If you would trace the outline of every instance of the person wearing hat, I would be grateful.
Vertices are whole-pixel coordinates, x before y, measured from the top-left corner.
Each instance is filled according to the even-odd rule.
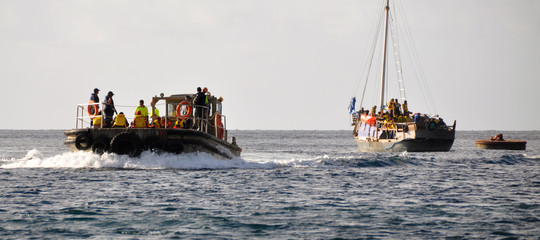
[[[90,98],[90,102],[99,103],[99,99],[98,95],[100,90],[97,88],[95,88],[93,93],[92,93]],[[90,111],[91,110],[93,114],[95,109],[97,109],[99,112],[99,105],[96,105],[96,108],[90,107]],[[94,125],[93,124],[93,121],[90,121],[90,126]]]
[[[114,102],[112,98],[114,94],[112,91],[109,91],[107,97],[106,95],[105,100],[103,103],[105,106],[104,110],[105,122],[105,126],[103,127],[110,127],[112,126],[113,116],[115,112],[117,115],[117,110],[115,109]]]
[[[197,87],[197,92],[195,96],[193,102],[194,107],[195,105],[195,114],[194,112],[195,120],[195,124],[199,130],[202,130],[202,122],[204,117],[203,110],[204,106],[205,108],[206,100],[206,96],[204,92],[202,91],[201,87]]]
[[[99,99],[98,95],[100,90],[97,88],[95,88],[93,93],[91,94],[90,101],[94,101],[95,103],[99,103]]]

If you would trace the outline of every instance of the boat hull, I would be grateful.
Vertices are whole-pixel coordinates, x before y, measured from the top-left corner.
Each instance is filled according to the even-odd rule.
[[[476,148],[479,149],[491,149],[512,150],[526,150],[526,143],[528,142],[521,140],[494,140],[496,141],[490,140],[477,140],[476,143]]]
[[[99,129],[89,128],[83,129],[74,129],[65,131],[66,139],[63,143],[72,151],[92,151],[96,153],[113,152],[119,154],[126,154],[135,157],[145,150],[179,153],[205,152],[210,154],[219,159],[230,159],[240,156],[242,149],[237,146],[235,142],[231,143],[204,132],[190,129],[164,129],[142,128],[101,128]]]
[[[388,129],[381,129],[364,122],[358,122],[353,133],[360,152],[426,152],[449,151],[454,143],[455,135],[455,123],[451,128],[444,125],[431,129],[423,127],[419,128],[417,124],[413,122],[407,123],[401,123],[400,128]]]
[[[356,141],[360,152],[426,152],[449,151],[453,145],[454,139],[414,139],[394,140],[390,140],[382,139],[377,141],[373,140],[369,140],[361,139],[357,138]]]

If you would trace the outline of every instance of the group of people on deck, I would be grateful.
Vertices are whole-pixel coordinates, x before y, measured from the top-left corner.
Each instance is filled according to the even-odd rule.
[[[199,125],[197,122],[193,123],[192,119],[183,119],[177,118],[175,124],[173,125],[169,118],[165,123],[165,118],[160,117],[159,111],[155,106],[155,102],[150,102],[153,110],[150,115],[148,108],[144,104],[144,100],[140,100],[137,107],[134,112],[135,115],[131,125],[123,112],[118,113],[115,107],[112,97],[114,93],[109,91],[103,103],[102,103],[104,107],[103,112],[99,109],[99,89],[95,88],[93,93],[91,94],[90,101],[93,105],[89,106],[89,112],[93,117],[90,123],[94,128],[127,128],[131,126],[131,128],[161,128],[165,126],[172,126],[175,128],[188,128]],[[189,105],[193,104],[195,108],[194,117],[195,121],[200,121],[206,117],[208,117],[208,112],[204,113],[210,109],[206,107],[208,104],[208,97],[209,93],[207,88],[201,89],[199,86],[192,102],[191,97],[187,96],[185,100]],[[221,102],[222,98],[220,97],[219,101]]]
[[[363,108],[359,111],[359,114],[367,114],[371,116],[377,117],[377,119],[381,120],[385,120],[399,122],[407,122],[410,118],[410,113],[408,109],[408,104],[406,100],[401,105],[397,99],[391,99],[385,109],[381,109],[378,113],[377,110],[377,105],[374,106],[368,111]]]
[[[368,115],[372,117],[376,117],[378,121],[384,123],[381,125],[385,128],[395,128],[395,122],[407,122],[412,121],[411,114],[408,109],[408,104],[406,100],[401,105],[397,99],[391,99],[386,107],[377,112],[377,106],[373,106],[369,111],[363,108],[359,111],[359,115]],[[372,124],[376,124],[374,120]]]

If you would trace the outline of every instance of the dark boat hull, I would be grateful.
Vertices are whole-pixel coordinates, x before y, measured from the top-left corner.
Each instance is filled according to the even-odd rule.
[[[67,147],[72,151],[92,151],[97,153],[110,152],[121,154],[127,154],[131,156],[138,156],[143,150],[162,151],[176,153],[205,152],[210,154],[217,158],[224,159],[230,159],[240,156],[242,149],[237,146],[235,142],[231,143],[204,132],[188,129],[164,129],[142,128],[103,128],[97,129],[89,128],[68,130],[63,133],[68,137],[64,142]]]
[[[434,129],[422,128],[418,129],[417,123],[405,123],[398,129],[380,129],[365,123],[359,122],[356,129],[353,132],[360,152],[431,152],[450,151],[455,139],[455,123],[452,127],[442,126]]]
[[[526,141],[518,140],[494,140],[496,141],[490,140],[477,140],[476,143],[476,148],[479,149],[493,149],[514,150],[526,150]]]
[[[453,145],[454,139],[416,139],[394,140],[390,140],[368,141],[360,139],[356,139],[359,151],[364,152],[436,152],[440,152],[449,151]]]

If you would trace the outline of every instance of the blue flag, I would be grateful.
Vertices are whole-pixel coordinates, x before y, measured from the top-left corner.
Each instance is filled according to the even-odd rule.
[[[349,109],[349,114],[352,114],[356,112],[355,109],[356,98],[354,96],[351,100],[350,105],[348,109]]]

